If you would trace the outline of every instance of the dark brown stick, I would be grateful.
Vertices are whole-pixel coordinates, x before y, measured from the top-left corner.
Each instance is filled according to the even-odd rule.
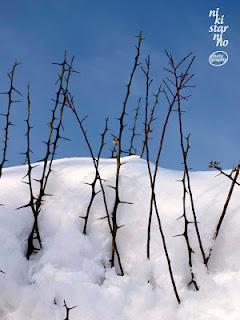
[[[67,305],[65,299],[64,302],[64,307],[66,311],[66,315],[64,319],[65,320],[70,320],[69,315],[70,317],[70,311],[77,307],[78,306],[68,307]]]
[[[230,178],[232,181],[225,203],[217,225],[216,228],[214,235],[212,239],[213,240],[213,244],[209,251],[208,255],[206,258],[206,263],[208,264],[210,258],[213,250],[214,243],[215,243],[219,233],[222,226],[223,221],[226,215],[229,205],[234,189],[235,185],[237,184],[237,180],[239,175],[240,167],[240,165],[239,165],[232,171],[231,176],[231,178]],[[228,177],[230,177],[226,174],[224,174],[224,171],[221,168],[221,173]],[[216,167],[214,166],[209,166],[212,167]]]
[[[195,57],[192,57],[184,73],[182,73],[180,77],[177,73],[177,69],[180,65],[175,66],[173,59],[170,59],[170,64],[172,72],[174,76],[174,80],[173,81],[174,85],[177,90],[177,108],[179,127],[180,144],[183,157],[184,165],[184,169],[186,176],[188,192],[189,192],[191,206],[194,222],[194,224],[198,240],[200,250],[202,257],[203,262],[206,266],[206,258],[199,229],[198,224],[197,218],[191,186],[191,182],[186,158],[185,155],[184,143],[183,139],[184,135],[183,134],[182,115],[181,100],[183,99],[187,101],[188,97],[181,95],[181,91],[186,88],[186,84],[192,77],[192,75],[189,75],[189,71],[194,61]],[[190,56],[189,54],[186,59],[182,60],[185,62]]]
[[[234,181],[234,177],[233,179],[232,174],[234,170],[232,170],[230,174],[228,174],[225,172],[223,170],[220,166],[220,163],[216,161],[211,161],[209,164],[209,168],[213,168],[219,171],[219,174],[221,174],[227,177],[232,181]],[[240,185],[240,183],[236,181],[235,180],[235,185],[236,183],[239,187]]]
[[[144,136],[141,153],[140,156],[142,158],[144,156],[146,145],[147,140],[149,140],[149,136],[152,132],[152,123],[156,120],[155,115],[155,111],[157,106],[159,102],[159,98],[161,91],[161,84],[158,89],[156,94],[153,96],[155,96],[155,100],[149,116],[147,111],[147,120],[146,117],[146,112],[145,115],[144,132]]]
[[[112,238],[112,242],[114,242],[115,251],[118,259],[118,263],[120,271],[120,275],[123,276],[124,274],[119,251],[117,245],[116,240],[113,236],[113,228],[111,224],[111,220],[109,210],[108,208],[106,195],[104,187],[102,181],[103,181],[99,172],[95,159],[92,148],[85,129],[83,125],[83,120],[81,120],[75,107],[74,102],[72,97],[70,95],[70,98],[71,108],[79,125],[81,131],[83,135],[85,142],[87,146],[93,162],[93,164],[98,175],[98,177],[101,189],[106,215],[104,218],[108,219],[107,220],[110,231]]]
[[[105,127],[103,132],[101,135],[101,142],[98,154],[96,159],[95,160],[96,164],[95,169],[95,175],[92,183],[88,184],[89,185],[91,186],[91,195],[89,203],[87,207],[86,215],[81,217],[82,219],[83,217],[84,221],[83,234],[87,235],[87,226],[90,213],[94,200],[99,191],[96,191],[96,185],[99,180],[99,162],[105,143],[105,136],[108,130],[108,117],[105,122]]]
[[[58,77],[57,83],[59,84],[55,99],[50,122],[49,125],[49,133],[47,141],[45,142],[46,146],[46,152],[43,161],[42,173],[40,179],[33,179],[32,176],[32,172],[33,166],[31,165],[30,154],[30,115],[30,99],[29,88],[28,91],[28,114],[26,122],[27,124],[27,131],[26,135],[27,139],[27,145],[26,158],[28,166],[28,171],[25,177],[29,177],[27,183],[29,187],[30,197],[30,202],[16,209],[31,207],[34,220],[32,229],[29,235],[26,256],[28,260],[33,253],[37,253],[42,247],[42,243],[38,223],[38,219],[44,202],[44,198],[51,195],[46,193],[46,190],[49,178],[52,171],[52,165],[56,152],[58,140],[62,138],[60,134],[60,130],[62,126],[64,108],[68,105],[68,89],[70,77],[74,71],[72,67],[73,61],[73,57],[70,64],[66,61],[66,52],[62,63],[54,63],[61,66],[61,71]],[[34,180],[39,183],[39,190],[37,196],[33,195],[32,181]]]
[[[137,121],[139,116],[140,111],[138,110],[140,110],[141,96],[138,100],[138,102],[137,107],[135,111],[134,118],[133,126],[130,130],[132,131],[131,139],[130,140],[130,144],[129,148],[128,153],[129,156],[134,155],[136,155],[137,151],[136,147],[134,145],[135,138],[139,135],[136,132]]]
[[[111,153],[110,158],[114,159],[115,158],[117,157],[117,147],[118,141],[117,136],[116,138],[113,134],[113,146],[111,150]]]
[[[10,83],[9,90],[0,94],[7,95],[8,99],[8,104],[6,113],[0,114],[5,117],[6,121],[5,122],[4,134],[3,149],[2,159],[0,163],[0,179],[2,176],[2,171],[5,164],[8,160],[6,159],[8,147],[9,134],[9,130],[10,126],[14,126],[11,120],[11,115],[12,107],[14,103],[19,102],[18,100],[14,100],[14,93],[15,93],[22,96],[22,94],[15,88],[14,83],[14,78],[16,69],[19,64],[18,62],[15,62],[11,70],[8,74],[8,76]]]
[[[186,170],[184,170],[183,178],[181,182],[182,182],[183,188],[183,214],[177,219],[183,218],[184,222],[184,230],[182,234],[176,236],[183,236],[185,240],[188,254],[188,262],[191,279],[187,286],[189,286],[193,285],[193,286],[197,292],[199,289],[194,272],[193,271],[193,261],[192,263],[194,251],[191,246],[189,236],[189,226],[191,222],[188,220],[186,208],[186,199],[188,191],[187,190],[186,174]],[[186,139],[187,144],[184,152],[184,156],[187,162],[188,153],[190,148],[189,141],[190,135],[188,135]]]
[[[151,188],[150,212],[151,218],[152,220],[152,215],[153,207],[155,208],[158,224],[164,250],[165,256],[167,261],[169,273],[174,292],[176,298],[178,303],[180,303],[181,302],[177,289],[172,269],[171,262],[168,251],[165,237],[163,229],[156,200],[155,191],[155,182],[153,179],[153,177],[150,164],[149,147],[148,142],[148,138],[147,136],[145,140],[146,142],[146,146],[145,144],[146,151],[147,165],[149,176]],[[146,83],[145,106],[145,134],[147,134],[147,126],[146,128],[148,114],[149,94],[149,89],[151,84],[150,75],[150,59],[146,59],[146,69],[142,69],[144,73],[146,79]],[[149,248],[150,246],[150,238],[149,223],[148,225],[148,234]],[[155,171],[159,170],[157,168],[155,163]],[[150,259],[150,255],[149,256],[147,255],[147,258]],[[150,251],[146,254],[150,253]]]
[[[117,221],[117,215],[118,209],[120,204],[126,203],[120,199],[119,193],[120,179],[120,169],[122,165],[121,161],[121,157],[123,152],[122,147],[122,139],[123,133],[125,126],[126,126],[124,122],[126,114],[126,110],[128,101],[130,94],[132,83],[136,70],[139,65],[140,50],[143,38],[141,31],[138,36],[138,43],[136,47],[137,52],[135,58],[134,63],[127,86],[127,90],[126,95],[124,100],[121,114],[119,118],[119,129],[117,137],[118,141],[117,146],[116,172],[115,186],[113,188],[115,192],[115,196],[114,203],[111,213],[112,224],[113,234],[112,252],[111,265],[113,268],[115,265],[115,261],[114,259],[116,250],[115,246],[117,234],[119,228]]]
[[[152,188],[151,195],[150,203],[149,216],[148,222],[147,241],[147,258],[150,259],[150,253],[151,233],[152,215],[153,211],[154,197],[154,193],[157,175],[159,164],[161,157],[162,152],[168,125],[171,113],[172,113],[173,109],[174,106],[177,100],[178,92],[179,88],[175,88],[176,90],[175,94],[174,94],[170,100],[169,96],[164,88],[163,91],[168,103],[168,109],[163,126],[159,139],[159,145],[155,162],[154,171],[150,176],[151,184],[151,190]],[[166,54],[168,58],[169,64],[171,63],[172,59],[171,55],[169,55],[167,51]],[[185,80],[186,80],[186,76],[185,75],[180,82],[182,86]],[[146,136],[146,148],[147,150],[148,139]],[[151,172],[151,169],[149,164],[149,168],[148,171]],[[149,155],[149,151],[147,151],[148,157]]]

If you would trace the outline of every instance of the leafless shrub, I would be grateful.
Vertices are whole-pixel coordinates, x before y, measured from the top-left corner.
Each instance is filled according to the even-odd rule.
[[[167,247],[166,239],[164,233],[161,220],[160,218],[159,211],[156,199],[155,188],[156,180],[158,169],[159,162],[162,148],[167,126],[172,109],[177,97],[177,95],[169,105],[168,111],[160,138],[160,142],[156,159],[153,173],[150,164],[150,159],[149,140],[147,136],[145,138],[146,143],[145,145],[147,166],[149,175],[151,191],[150,205],[149,212],[148,226],[147,241],[147,258],[150,259],[151,230],[153,210],[154,208],[156,215],[159,229],[161,237],[165,255],[167,262],[170,277],[176,299],[179,304],[181,302],[176,285],[174,277],[170,259]],[[150,75],[150,59],[146,59],[146,66],[143,70],[145,76],[146,82],[145,107],[145,135],[148,131],[146,126],[148,117],[148,111],[147,113],[149,101],[149,89],[151,84]]]
[[[109,228],[112,238],[112,242],[114,246],[118,261],[118,263],[120,271],[120,275],[124,275],[124,273],[122,265],[121,260],[116,241],[116,238],[114,237],[112,224],[111,223],[111,219],[108,207],[106,193],[104,188],[103,181],[99,172],[98,163],[95,158],[91,144],[88,138],[86,130],[84,127],[83,122],[85,118],[81,119],[75,107],[74,101],[73,97],[70,96],[70,107],[74,114],[81,131],[83,135],[84,139],[89,151],[90,155],[92,159],[95,170],[95,177],[96,175],[100,184],[103,201],[106,213],[106,215],[101,219],[107,219],[108,224]],[[104,136],[102,136],[103,139],[101,144],[103,147],[104,143]],[[101,146],[100,149],[101,151]]]
[[[177,64],[174,61],[171,55],[167,53],[168,56],[170,69],[167,69],[170,74],[171,78],[167,78],[168,83],[165,81],[169,94],[173,96],[171,87],[175,90],[177,99],[177,108],[176,110],[178,115],[179,129],[180,144],[183,158],[184,169],[186,176],[187,187],[190,199],[191,207],[193,216],[194,224],[199,246],[202,257],[203,262],[206,266],[206,258],[203,246],[199,228],[197,218],[194,201],[191,185],[191,181],[188,167],[187,163],[187,159],[185,155],[184,141],[183,126],[182,113],[183,115],[182,104],[181,106],[182,101],[188,101],[190,96],[182,93],[186,89],[194,87],[190,84],[189,84],[194,75],[195,74],[190,73],[190,70],[195,58],[191,53],[185,57]],[[184,64],[187,64],[186,69],[182,71],[178,72],[179,68]]]
[[[25,153],[28,167],[28,171],[24,178],[28,178],[26,183],[29,187],[29,191],[30,199],[28,203],[16,209],[20,209],[30,207],[33,215],[34,222],[28,238],[26,256],[28,260],[32,254],[38,252],[42,247],[42,242],[39,229],[38,220],[43,205],[45,201],[45,197],[50,196],[46,191],[50,175],[52,172],[52,166],[58,145],[59,139],[68,139],[62,136],[60,132],[61,131],[63,118],[64,110],[69,104],[68,97],[68,90],[70,77],[73,72],[75,72],[72,67],[74,58],[72,58],[70,64],[67,61],[66,52],[62,63],[53,63],[56,65],[60,66],[60,71],[57,82],[58,86],[56,97],[53,101],[54,105],[51,111],[51,118],[49,124],[49,132],[47,141],[45,141],[46,149],[45,155],[43,159],[42,171],[39,179],[33,179],[32,174],[33,167],[31,164],[30,152],[31,154],[30,143],[30,131],[31,127],[30,122],[30,94],[28,89],[28,99],[27,117],[26,121],[27,125],[27,130],[26,134],[27,140],[27,149]],[[37,195],[34,194],[33,189],[33,181],[38,182],[39,186]]]
[[[135,139],[139,134],[136,131],[138,118],[139,118],[140,109],[141,97],[138,100],[137,106],[135,110],[134,117],[133,127],[130,129],[132,133],[131,135],[130,144],[128,152],[128,156],[135,155],[137,154],[137,149],[134,145]]]

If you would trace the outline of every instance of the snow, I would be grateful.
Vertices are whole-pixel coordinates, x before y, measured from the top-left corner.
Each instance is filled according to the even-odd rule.
[[[5,205],[0,207],[0,269],[6,273],[0,275],[0,319],[15,320],[65,319],[64,299],[69,307],[76,306],[70,313],[70,320],[128,320],[133,319],[142,320],[149,319],[184,320],[188,319],[205,320],[239,319],[240,307],[239,301],[240,283],[240,254],[238,248],[240,242],[239,221],[239,191],[237,185],[211,258],[208,273],[203,266],[194,230],[190,234],[195,252],[194,259],[194,269],[201,291],[196,292],[188,288],[187,284],[190,279],[185,242],[182,238],[173,236],[183,231],[183,221],[177,219],[182,213],[182,184],[177,181],[182,178],[182,172],[160,168],[156,188],[157,200],[172,263],[177,286],[182,302],[179,306],[174,296],[168,272],[167,266],[155,217],[153,221],[151,260],[146,260],[146,242],[150,192],[146,162],[135,156],[124,158],[126,162],[121,171],[121,200],[133,202],[133,205],[121,204],[118,214],[119,225],[124,225],[118,232],[117,241],[125,273],[123,277],[117,275],[114,269],[109,268],[111,240],[106,220],[101,219],[105,214],[101,193],[97,195],[90,216],[87,237],[82,234],[83,222],[80,216],[85,214],[90,196],[90,187],[83,182],[91,182],[95,173],[91,159],[85,158],[62,159],[54,161],[53,172],[50,178],[47,192],[54,195],[47,200],[41,213],[39,223],[44,249],[28,261],[25,257],[26,241],[32,225],[32,215],[29,209],[15,210],[26,203],[29,198],[27,185],[21,183],[28,167],[22,166],[5,169],[0,184],[0,202]],[[206,251],[210,248],[212,237],[231,182],[223,176],[215,177],[217,172],[191,172],[192,186],[203,244]],[[100,159],[100,171],[106,185],[114,185],[115,159]],[[113,189],[105,186],[109,209],[113,202]],[[40,174],[41,166],[33,170],[36,177]],[[190,203],[187,214],[191,217]]]

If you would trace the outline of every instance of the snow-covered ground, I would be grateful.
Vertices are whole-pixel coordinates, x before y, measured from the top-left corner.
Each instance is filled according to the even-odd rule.
[[[22,183],[22,177],[26,174],[27,166],[22,166],[5,169],[0,184],[0,202],[5,205],[0,207],[0,269],[6,273],[0,275],[0,319],[15,320],[65,319],[65,312],[63,305],[64,298],[69,306],[78,306],[70,312],[70,320],[147,320],[183,320],[192,319],[227,320],[240,319],[240,253],[239,249],[240,239],[240,206],[238,185],[236,188],[227,215],[213,251],[208,272],[203,268],[194,230],[192,230],[191,237],[195,251],[194,260],[194,268],[200,288],[199,293],[187,288],[189,273],[185,243],[182,238],[173,236],[183,231],[183,220],[176,220],[182,213],[182,184],[176,181],[182,178],[182,172],[160,168],[157,184],[157,199],[175,276],[176,282],[182,302],[180,307],[176,302],[170,281],[160,236],[155,217],[153,221],[152,244],[152,260],[147,262],[146,255],[147,223],[149,208],[149,181],[146,168],[146,162],[136,157],[127,157],[121,172],[121,200],[133,202],[133,205],[122,204],[118,214],[119,225],[124,225],[118,232],[117,240],[125,275],[119,277],[108,265],[110,255],[111,239],[106,220],[100,218],[105,215],[101,194],[98,194],[91,213],[87,237],[82,234],[83,222],[80,216],[85,214],[90,195],[90,187],[83,182],[92,182],[94,171],[91,159],[79,158],[56,160],[47,191],[55,196],[48,198],[40,217],[40,229],[44,249],[29,261],[25,259],[26,241],[32,225],[32,215],[29,209],[16,210],[16,208],[27,203],[29,199],[28,186]],[[223,176],[215,177],[216,172],[191,172],[192,186],[199,223],[205,251],[209,246],[231,182]],[[100,163],[100,171],[106,185],[114,185],[115,161],[110,159],[103,159]],[[113,201],[113,189],[106,187],[109,209]],[[36,168],[34,172],[36,176],[41,168]],[[191,218],[191,211],[188,203],[188,214]]]

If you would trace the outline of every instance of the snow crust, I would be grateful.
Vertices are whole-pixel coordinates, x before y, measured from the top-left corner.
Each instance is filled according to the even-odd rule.
[[[177,219],[182,213],[182,184],[176,181],[182,178],[182,172],[160,168],[157,183],[157,199],[175,276],[177,286],[182,302],[179,307],[173,293],[155,215],[153,221],[151,255],[150,262],[146,258],[147,222],[148,218],[150,193],[146,162],[133,156],[125,158],[126,164],[121,167],[121,200],[133,202],[132,205],[122,204],[118,213],[118,223],[125,226],[119,229],[117,241],[125,273],[123,277],[117,276],[115,271],[109,267],[111,239],[106,220],[100,218],[105,215],[101,194],[98,194],[91,211],[87,236],[82,235],[83,221],[78,217],[85,214],[91,190],[84,182],[91,182],[95,172],[90,158],[73,158],[54,161],[54,172],[51,176],[47,192],[55,195],[48,198],[40,216],[39,224],[44,249],[29,261],[25,259],[26,241],[32,225],[32,215],[29,209],[16,210],[16,208],[27,203],[29,199],[28,187],[21,181],[27,170],[27,166],[22,166],[5,169],[0,184],[0,203],[4,204],[0,209],[0,269],[6,273],[0,275],[0,319],[15,320],[65,319],[64,298],[69,307],[78,306],[70,312],[70,320],[156,320],[184,320],[188,319],[205,320],[232,320],[239,319],[240,309],[239,297],[240,291],[240,234],[239,230],[240,220],[239,190],[237,185],[213,252],[208,272],[203,268],[194,230],[190,234],[195,253],[194,258],[194,269],[200,289],[198,293],[186,287],[190,279],[186,248],[184,238],[172,236],[183,232],[183,221]],[[217,172],[191,172],[192,186],[204,249],[208,249],[231,182],[223,176],[215,177]],[[114,185],[115,160],[102,159],[100,163],[100,171],[106,185]],[[108,205],[110,209],[113,202],[113,190],[106,186]],[[36,179],[40,171],[39,167],[34,169]],[[191,218],[190,202],[187,215]]]

